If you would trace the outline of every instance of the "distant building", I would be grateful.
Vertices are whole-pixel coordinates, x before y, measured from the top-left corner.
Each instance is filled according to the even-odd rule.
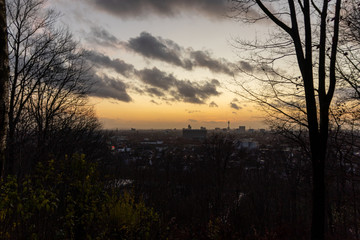
[[[206,139],[207,134],[207,130],[205,128],[197,129],[191,129],[187,128],[189,129],[183,129],[183,138],[195,140],[202,140]]]
[[[249,129],[248,132],[250,133],[254,133],[255,131],[255,129]]]
[[[262,133],[265,133],[267,131],[264,129],[260,129],[258,130]]]
[[[246,129],[246,127],[244,126],[239,126],[239,132],[241,133],[245,133]]]
[[[258,143],[254,141],[250,140],[240,140],[242,141],[237,141],[233,144],[235,145],[237,149],[242,149],[253,150],[258,148]]]

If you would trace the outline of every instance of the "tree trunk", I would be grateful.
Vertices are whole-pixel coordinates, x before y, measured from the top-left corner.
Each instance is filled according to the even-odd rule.
[[[7,163],[5,167],[5,173],[8,174],[14,175],[17,174],[15,160],[16,160],[15,155],[15,143],[16,145],[15,138],[15,127],[10,117],[8,128],[7,145]]]
[[[6,13],[5,0],[0,0],[0,157],[1,177],[3,177],[4,173],[6,157],[5,151],[6,149],[6,137],[8,121],[7,116],[8,103],[9,79],[9,66],[7,38],[7,30]]]
[[[313,159],[313,187],[312,202],[313,200],[312,209],[312,217],[311,238],[313,240],[324,240],[325,220],[325,192],[324,169],[324,162],[319,155],[320,158],[316,159],[317,160]]]

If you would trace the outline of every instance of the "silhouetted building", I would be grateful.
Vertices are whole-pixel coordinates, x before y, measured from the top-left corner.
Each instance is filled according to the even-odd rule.
[[[246,129],[245,126],[239,126],[239,132],[241,133],[245,133]]]
[[[201,129],[183,129],[183,138],[195,140],[202,140],[206,139],[207,134],[207,130],[206,129],[202,127]]]
[[[242,149],[253,150],[258,148],[258,143],[254,141],[250,140],[240,140],[242,141],[237,141],[233,144],[235,145],[237,149]]]

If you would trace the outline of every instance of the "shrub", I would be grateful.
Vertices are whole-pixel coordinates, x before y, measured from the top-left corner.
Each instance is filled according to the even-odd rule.
[[[96,164],[86,162],[84,155],[75,154],[71,157],[67,157],[62,161],[51,160],[47,162],[38,164],[34,174],[26,177],[21,181],[13,176],[9,176],[0,182],[0,239],[110,239],[114,238],[129,239],[154,239],[157,233],[156,229],[159,223],[159,217],[153,210],[145,206],[143,201],[136,202],[131,193],[120,194],[116,189],[105,189],[105,182],[100,180]]]

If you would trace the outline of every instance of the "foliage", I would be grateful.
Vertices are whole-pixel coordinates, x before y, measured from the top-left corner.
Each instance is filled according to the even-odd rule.
[[[110,230],[108,238],[123,239],[154,239],[158,233],[156,231],[156,226],[159,222],[159,217],[157,213],[152,209],[146,207],[143,201],[136,203],[134,196],[129,193],[125,192],[121,198],[113,197],[110,202],[108,210],[109,210],[108,215],[107,221],[108,227],[111,231]]]
[[[159,216],[151,209],[146,207],[143,201],[136,201],[131,193],[120,194],[113,189],[110,193],[106,191],[105,184],[99,177],[96,164],[86,162],[84,155],[75,155],[66,158],[62,161],[56,162],[52,160],[37,165],[35,174],[27,177],[21,181],[13,176],[8,176],[6,180],[2,180],[0,186],[0,239],[111,239],[115,238],[128,239],[154,239],[153,233],[159,222]]]

